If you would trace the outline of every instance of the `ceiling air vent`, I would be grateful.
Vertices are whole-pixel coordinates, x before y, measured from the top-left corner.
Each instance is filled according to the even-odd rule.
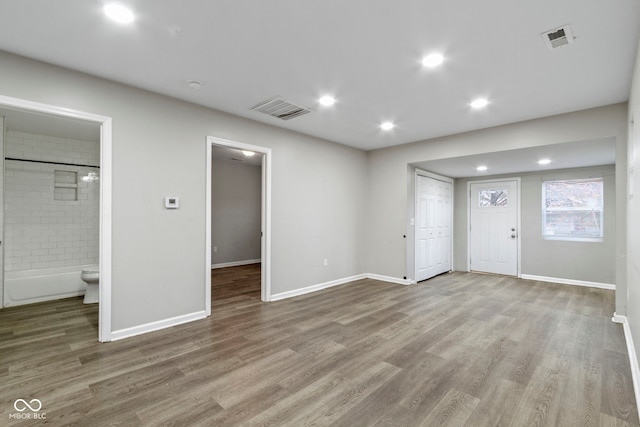
[[[300,106],[296,105],[283,99],[280,97],[276,97],[271,99],[261,102],[250,108],[251,110],[260,112],[284,120],[289,120],[311,112],[313,110]]]
[[[548,49],[551,50],[570,44],[574,42],[574,38],[572,34],[571,29],[568,24],[563,26],[543,33],[541,35]]]

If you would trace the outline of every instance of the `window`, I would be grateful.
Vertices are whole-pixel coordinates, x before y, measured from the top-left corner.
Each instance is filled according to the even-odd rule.
[[[504,207],[508,206],[508,199],[507,188],[500,190],[480,190],[478,194],[479,198],[478,203],[479,207]]]
[[[592,241],[601,241],[603,237],[603,178],[590,178],[589,179],[571,180],[544,181],[542,185],[542,215],[543,237],[547,239]]]

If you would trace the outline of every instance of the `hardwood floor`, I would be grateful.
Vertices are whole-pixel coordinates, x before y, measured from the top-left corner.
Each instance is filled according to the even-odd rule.
[[[287,300],[261,303],[258,265],[213,270],[212,318],[112,343],[97,344],[97,306],[85,306],[79,298],[0,310],[0,425],[112,425],[301,426],[306,425],[371,426],[639,426],[622,326],[611,322],[615,295],[610,291],[467,273],[447,274],[413,286],[395,285],[368,279]],[[17,398],[41,400],[44,421],[10,419]]]

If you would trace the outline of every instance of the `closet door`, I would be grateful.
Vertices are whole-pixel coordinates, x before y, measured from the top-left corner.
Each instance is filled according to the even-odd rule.
[[[421,281],[442,273],[450,271],[451,267],[451,253],[452,183],[420,175],[416,175],[416,184],[415,251],[416,281]]]

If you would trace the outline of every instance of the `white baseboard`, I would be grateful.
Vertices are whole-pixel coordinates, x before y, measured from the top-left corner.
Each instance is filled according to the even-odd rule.
[[[112,341],[120,340],[126,338],[175,326],[197,320],[203,319],[207,317],[205,311],[201,311],[192,313],[145,324],[129,328],[113,331],[111,333],[110,337]]]
[[[336,286],[367,278],[377,280],[404,285],[410,285],[416,283],[410,280],[396,278],[388,276],[377,275],[377,274],[367,273],[353,276],[339,279],[299,289],[294,290],[272,295],[270,301],[276,301],[310,293]]]
[[[206,311],[201,311],[193,313],[162,320],[124,329],[112,331],[110,335],[110,341],[115,341],[167,328],[189,322],[206,318]],[[404,285],[411,285],[413,281],[374,274],[360,274],[294,290],[272,295],[269,301],[276,301],[306,294],[367,278]],[[251,264],[256,262],[247,262],[241,265]]]
[[[336,286],[351,282],[362,279],[367,278],[368,275],[362,274],[349,277],[338,279],[331,281],[285,292],[271,295],[270,301],[276,301],[310,293]]]
[[[415,281],[407,279],[401,279],[393,277],[375,274],[369,273],[365,276],[370,279],[388,282],[397,284],[406,285],[411,285],[416,283]]]
[[[620,315],[614,313],[612,320],[613,322],[622,324],[623,326],[625,338],[632,376],[632,382],[633,384],[636,402],[640,402],[640,369],[636,352],[628,320],[626,316]],[[640,406],[637,407],[639,418],[640,416]]]
[[[261,259],[255,259],[251,260],[249,260],[237,261],[224,263],[212,264],[210,269],[214,269],[230,267],[246,265],[261,263]]]
[[[619,323],[624,325],[625,322],[627,322],[627,320],[626,316],[618,315],[618,314],[614,312],[612,319],[613,322],[615,323]],[[625,333],[626,335],[626,330]]]
[[[523,279],[548,282],[578,286],[597,288],[611,290],[615,290],[616,288],[614,284],[584,281],[578,280],[557,278],[551,277],[522,274],[520,277]]]

